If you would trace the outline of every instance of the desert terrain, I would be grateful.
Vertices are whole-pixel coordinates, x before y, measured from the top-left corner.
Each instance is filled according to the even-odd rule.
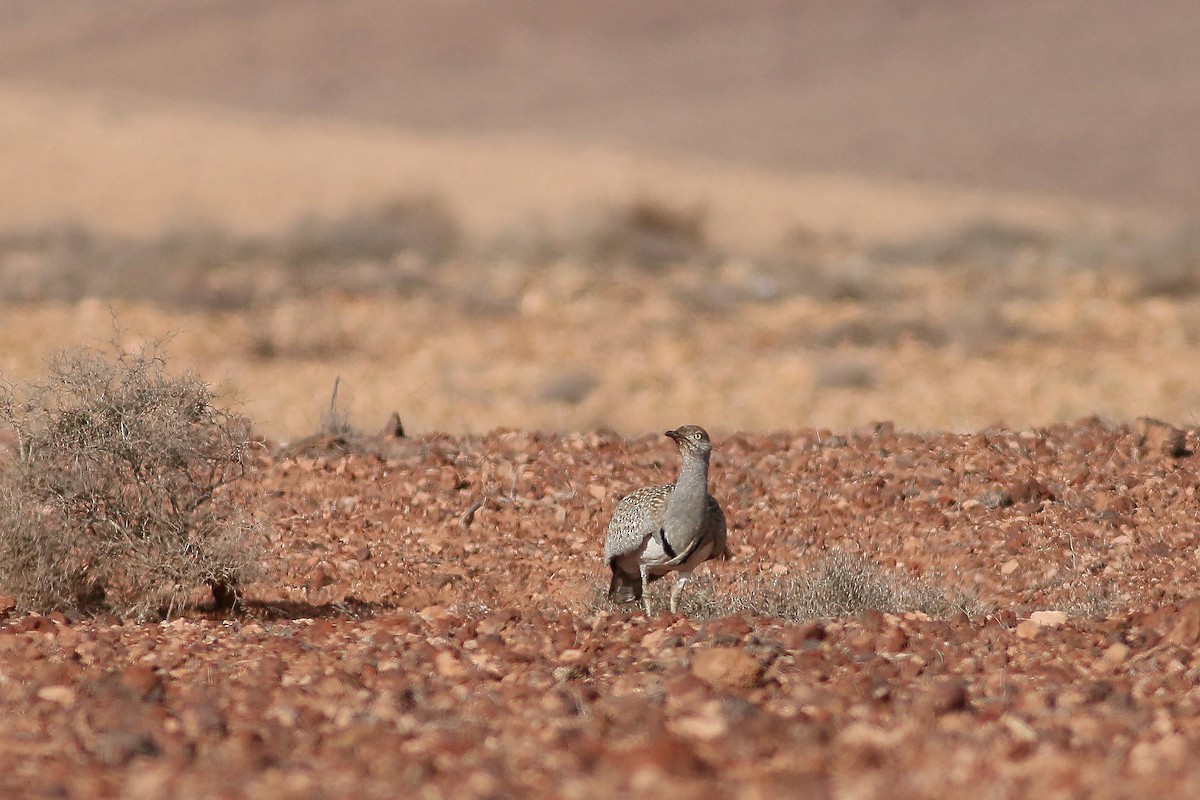
[[[0,3],[0,374],[7,385],[38,378],[50,353],[77,346],[128,351],[158,341],[173,370],[202,376],[262,437],[249,475],[233,489],[264,530],[265,570],[233,614],[196,606],[161,622],[24,609],[0,594],[0,793],[15,797],[776,797],[1193,797],[1200,788],[1198,511],[1200,251],[1189,4],[1024,4],[1021,14],[985,3],[817,5],[623,2],[576,8],[535,0],[512,3],[125,3],[107,10],[76,0]],[[601,548],[606,520],[623,493],[672,478],[678,460],[662,430],[703,423],[715,440],[712,489],[729,513],[732,559],[702,568],[679,615],[610,605]]]

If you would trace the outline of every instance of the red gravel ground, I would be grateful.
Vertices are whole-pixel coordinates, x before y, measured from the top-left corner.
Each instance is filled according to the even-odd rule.
[[[480,438],[433,437],[370,442],[370,453],[345,455],[332,446],[272,452],[244,488],[248,503],[270,528],[272,577],[248,588],[245,612],[220,618],[200,610],[161,624],[5,614],[0,633],[0,793],[13,797],[258,798],[803,797],[1200,797],[1200,663],[1193,657],[1200,637],[1196,435],[1147,422],[1125,427],[1089,419],[1038,430],[917,436],[880,425],[841,436],[816,431],[716,437],[713,490],[730,515],[733,561],[708,565],[694,599],[719,604],[735,592],[801,575],[835,548],[861,553],[888,573],[975,598],[971,614],[863,613],[846,619],[792,620],[760,616],[692,617],[609,608],[601,598],[608,574],[600,559],[604,525],[621,493],[671,476],[677,463],[666,439],[500,432]]]

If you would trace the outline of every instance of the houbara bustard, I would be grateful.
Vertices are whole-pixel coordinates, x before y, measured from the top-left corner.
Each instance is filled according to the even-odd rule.
[[[683,460],[676,483],[639,488],[620,501],[608,526],[604,556],[613,573],[608,595],[614,602],[631,602],[642,598],[647,614],[651,613],[647,588],[649,583],[670,572],[678,573],[670,598],[670,611],[678,612],[681,593],[691,574],[701,563],[713,558],[728,558],[725,517],[720,505],[708,492],[708,472],[712,445],[708,433],[700,426],[686,425],[666,433],[677,445]]]

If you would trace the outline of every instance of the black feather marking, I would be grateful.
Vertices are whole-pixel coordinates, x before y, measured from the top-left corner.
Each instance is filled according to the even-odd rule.
[[[657,537],[660,545],[666,554],[670,559],[675,559],[677,553],[670,544],[665,535],[665,529],[660,527],[658,531]]]

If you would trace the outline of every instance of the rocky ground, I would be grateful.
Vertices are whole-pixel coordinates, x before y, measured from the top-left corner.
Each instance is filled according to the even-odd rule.
[[[1050,428],[920,436],[882,424],[843,434],[815,430],[717,438],[713,483],[731,518],[732,561],[708,565],[709,578],[689,588],[688,616],[607,606],[600,552],[603,525],[621,493],[672,473],[676,457],[661,436],[628,440],[606,432],[566,435],[501,432],[470,438],[440,436],[341,443],[327,439],[272,451],[243,488],[248,504],[270,527],[271,576],[248,588],[244,612],[221,618],[199,609],[161,624],[6,613],[0,628],[0,792],[22,797],[779,797],[1191,797],[1200,791],[1200,669],[1192,656],[1200,639],[1196,433],[1144,421],[1127,427],[1086,419]],[[884,578],[950,598],[938,609],[804,619],[789,602],[817,563],[839,550],[858,554]]]

